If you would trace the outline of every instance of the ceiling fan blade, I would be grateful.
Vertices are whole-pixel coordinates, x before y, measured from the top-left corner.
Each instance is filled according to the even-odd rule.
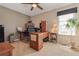
[[[37,4],[40,4],[38,3],[21,3],[24,4],[28,4],[32,5],[31,10],[30,8],[31,12],[34,8],[33,4],[37,5],[38,8],[42,10],[43,8]]]
[[[31,9],[32,12],[33,8],[33,6]]]
[[[43,8],[37,4],[37,7],[42,10],[43,10]]]

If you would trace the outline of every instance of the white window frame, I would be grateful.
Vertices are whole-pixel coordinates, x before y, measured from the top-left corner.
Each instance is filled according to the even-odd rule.
[[[75,27],[71,29],[69,29],[66,27],[67,21],[68,20],[72,18],[76,18],[76,13],[69,13],[71,14],[67,14],[58,16],[58,34],[61,35],[76,35],[76,28]],[[72,17],[71,18],[71,16],[72,16]],[[68,19],[67,20],[67,18],[68,18]],[[60,29],[60,27],[61,27],[61,28]]]

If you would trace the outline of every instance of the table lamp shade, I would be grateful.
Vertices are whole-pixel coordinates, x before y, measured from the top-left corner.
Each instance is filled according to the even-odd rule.
[[[53,24],[53,26],[51,30],[52,33],[57,33],[57,24]]]

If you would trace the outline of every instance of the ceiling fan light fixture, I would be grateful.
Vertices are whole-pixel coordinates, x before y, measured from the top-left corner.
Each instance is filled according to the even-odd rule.
[[[36,4],[32,4],[32,8],[33,6],[34,8],[38,6]]]

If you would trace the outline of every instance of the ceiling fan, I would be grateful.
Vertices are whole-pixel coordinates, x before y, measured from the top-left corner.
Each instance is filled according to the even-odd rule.
[[[42,10],[44,9],[38,4],[40,3],[21,3],[24,4],[30,4],[32,6],[30,10],[32,11],[33,9],[37,7],[38,8]]]

